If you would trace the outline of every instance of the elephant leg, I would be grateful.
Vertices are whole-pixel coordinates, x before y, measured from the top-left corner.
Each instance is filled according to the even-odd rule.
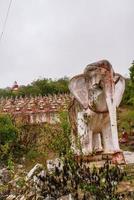
[[[90,124],[88,124],[86,133],[84,137],[84,154],[87,155],[91,154],[93,151],[93,132],[90,127]]]
[[[103,145],[104,149],[104,153],[114,153],[114,149],[112,136],[111,131],[111,127],[110,123],[106,123],[108,124],[104,127],[103,127],[102,131]]]
[[[80,153],[80,149],[78,147],[77,142],[77,138],[76,137],[78,136],[73,135],[73,134],[72,132],[71,139],[71,149],[73,150],[74,154],[79,155]]]
[[[88,155],[92,153],[93,149],[93,131],[92,130],[88,128],[86,132],[82,138],[81,137],[82,151],[84,155]]]
[[[92,139],[94,138],[92,138],[93,134],[93,130],[92,132],[90,122],[87,122],[87,119],[85,119],[84,114],[85,116],[85,112],[83,111],[79,112],[78,112],[77,116],[77,120],[78,134],[78,138],[80,142],[80,149],[81,149],[83,154],[86,155],[88,155],[92,153],[93,147]]]
[[[93,150],[96,152],[102,152],[103,151],[101,138],[101,134],[100,133],[96,133],[94,134],[93,135]]]
[[[87,129],[88,131],[87,123],[84,117],[85,112],[81,111],[82,112],[78,112],[77,117],[77,122],[78,136],[77,140],[79,143],[79,150],[81,150],[84,155],[87,154],[87,150],[88,148],[87,146],[89,141],[89,137],[88,133]],[[76,146],[78,146],[77,144]]]

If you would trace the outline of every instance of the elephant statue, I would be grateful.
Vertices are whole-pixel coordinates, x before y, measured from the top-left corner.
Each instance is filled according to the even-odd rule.
[[[89,155],[95,152],[102,152],[108,154],[113,154],[121,151],[119,146],[117,126],[116,108],[118,107],[122,99],[123,94],[125,89],[125,79],[119,74],[115,73],[110,63],[106,60],[103,60],[87,65],[83,73],[72,78],[69,83],[69,87],[70,91],[74,97],[73,101],[71,103],[69,110],[69,115],[73,131],[72,138],[72,147],[77,155],[81,152],[78,147],[80,145],[83,155]]]

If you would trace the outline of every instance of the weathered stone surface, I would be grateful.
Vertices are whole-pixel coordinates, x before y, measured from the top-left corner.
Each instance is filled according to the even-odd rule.
[[[16,196],[11,194],[12,195],[10,195],[5,199],[8,200],[15,200],[16,198]]]
[[[11,187],[9,187],[9,190],[8,197],[7,197],[3,199],[12,200],[12,198],[16,200],[41,200],[45,199],[52,200],[57,200],[53,198],[48,196],[46,199],[43,195],[45,190],[44,189],[45,187],[44,183],[47,184],[43,181],[45,180],[45,181],[47,180],[51,182],[49,178],[53,176],[52,174],[47,172],[44,168],[40,167],[40,164],[37,164],[39,165],[35,165],[32,169],[32,172],[36,172],[34,173],[29,173],[31,174],[29,179],[22,184],[20,181],[22,177],[18,177],[20,176],[16,174],[14,177],[14,180],[10,181],[9,185],[11,185]],[[134,185],[133,188],[131,184],[129,181],[126,185],[126,187],[124,187],[126,182],[122,182],[121,185],[122,189],[118,191],[124,192],[125,191],[127,196],[127,192],[132,193],[133,195],[133,191]],[[62,197],[58,198],[56,199],[58,200],[76,200],[70,195],[63,196],[64,186],[63,184],[63,192],[62,189],[58,195]],[[90,165],[86,167],[88,167],[93,168],[94,166],[98,167],[102,167],[104,166],[104,162],[100,161],[96,162],[91,162],[92,166]],[[127,165],[128,168],[129,166],[130,173],[129,171],[131,177],[132,171],[132,165]],[[84,199],[83,198],[83,194],[84,193],[80,194],[80,200]],[[46,194],[45,192],[45,196],[50,193],[48,190]],[[56,190],[56,187],[53,187],[54,191]],[[73,175],[69,174],[70,177],[73,177],[71,176]],[[23,180],[25,180],[25,177],[23,177]],[[125,166],[122,166],[122,170],[124,167]],[[19,186],[18,184],[17,182],[19,182]],[[50,194],[54,195],[53,193]],[[85,164],[84,164],[85,166],[87,165]],[[72,195],[73,197],[73,192]],[[49,173],[49,177],[48,175]]]
[[[49,196],[44,199],[45,200],[56,200],[52,197],[49,197]]]
[[[62,170],[63,166],[62,161],[58,158],[56,158],[52,160],[47,160],[47,168],[49,172],[53,172],[55,169],[56,166],[59,170]]]
[[[123,153],[125,158],[126,164],[134,164],[134,152],[124,151]]]
[[[20,197],[20,200],[26,200],[26,199],[24,195]],[[19,198],[17,199],[19,200]]]
[[[71,194],[67,195],[66,195],[59,198],[56,200],[74,200],[71,195]]]
[[[11,179],[11,175],[10,171],[6,168],[2,168],[1,170],[0,168],[0,185],[2,185],[9,182]]]
[[[70,81],[69,86],[70,90],[74,97],[74,100],[69,109],[70,116],[70,120],[72,125],[73,133],[72,137],[73,139],[72,143],[72,147],[77,155],[82,154],[78,147],[78,138],[79,140],[82,152],[85,156],[94,154],[100,152],[107,154],[114,154],[121,151],[119,146],[117,124],[116,109],[119,105],[121,101],[124,92],[125,86],[125,79],[120,75],[115,73],[110,63],[106,60],[101,60],[101,61],[87,65],[87,66],[82,74],[73,77]]]
[[[27,181],[30,179],[40,171],[41,171],[42,168],[43,170],[43,166],[42,165],[37,163],[30,171],[27,175],[26,180]]]

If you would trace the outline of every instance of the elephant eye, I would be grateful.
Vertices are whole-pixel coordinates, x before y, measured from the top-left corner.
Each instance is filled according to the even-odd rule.
[[[100,84],[95,83],[92,87],[95,89],[97,89],[99,85]]]
[[[99,83],[95,83],[92,87],[94,88],[92,89],[102,89],[101,85]]]

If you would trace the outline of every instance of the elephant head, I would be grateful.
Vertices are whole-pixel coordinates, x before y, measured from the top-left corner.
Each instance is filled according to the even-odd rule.
[[[120,74],[114,73],[114,72],[111,65],[108,61],[104,60],[97,62],[89,65],[85,68],[84,73],[73,77],[70,81],[69,88],[71,92],[75,97],[79,103],[83,106],[84,109],[87,109],[89,106],[93,111],[102,113],[105,112],[109,111],[108,106],[107,99],[108,97],[111,101],[111,102],[115,101],[116,108],[117,107],[118,107],[121,101],[122,97],[125,87],[125,80]]]
[[[121,101],[123,93],[125,89],[125,79],[120,75],[115,73],[110,63],[106,60],[103,60],[98,62],[90,64],[85,68],[84,73],[77,76],[73,77],[70,81],[69,87],[71,92],[77,100],[83,107],[86,111],[89,107],[89,109],[97,113],[104,113],[109,112],[110,121],[111,125],[111,131],[114,138],[115,136],[113,135],[118,135],[117,132],[116,113],[116,109],[119,105]],[[117,147],[118,149],[118,144]]]

